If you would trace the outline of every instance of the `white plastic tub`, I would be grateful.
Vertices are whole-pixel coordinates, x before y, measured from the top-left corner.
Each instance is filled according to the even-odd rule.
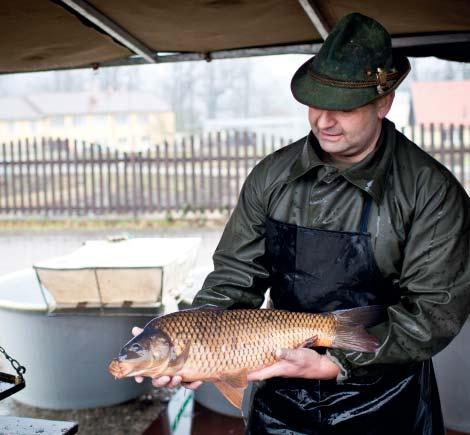
[[[43,299],[35,272],[32,268],[23,270],[0,277],[0,345],[27,369],[25,374],[26,388],[15,394],[14,399],[31,406],[53,409],[77,409],[111,405],[127,401],[149,391],[151,387],[149,381],[139,385],[131,379],[115,380],[108,372],[107,368],[109,363],[123,345],[131,336],[131,327],[135,325],[142,326],[150,319],[143,317],[135,317],[65,316],[47,316],[47,306]],[[9,372],[11,368],[2,362],[2,367]]]

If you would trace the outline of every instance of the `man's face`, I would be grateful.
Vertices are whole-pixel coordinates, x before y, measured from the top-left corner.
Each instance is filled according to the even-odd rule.
[[[329,154],[332,160],[354,163],[361,160],[375,148],[375,145],[380,134],[381,122],[388,112],[391,106],[393,99],[393,94],[389,94],[382,98],[365,106],[348,111],[336,111],[319,109],[312,107],[309,108],[309,120],[313,134],[316,136],[323,151]]]

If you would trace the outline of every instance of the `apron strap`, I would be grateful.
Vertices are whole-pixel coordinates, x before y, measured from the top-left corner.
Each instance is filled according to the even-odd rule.
[[[364,194],[364,200],[362,212],[361,217],[359,230],[362,234],[367,232],[369,217],[372,199],[368,193]]]

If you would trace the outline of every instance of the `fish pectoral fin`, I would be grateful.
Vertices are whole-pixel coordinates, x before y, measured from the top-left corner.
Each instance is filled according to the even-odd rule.
[[[247,374],[248,376],[248,371],[246,368],[236,372],[224,373],[220,375],[220,381],[224,383],[229,385],[234,388],[240,388],[245,389],[248,385]]]
[[[312,348],[317,346],[318,336],[316,335],[312,337],[303,342],[299,347],[300,348]]]
[[[181,369],[188,358],[191,345],[190,341],[186,342],[183,351],[178,355],[176,355],[170,359],[169,365],[168,367],[173,369],[177,371]]]
[[[236,388],[222,381],[213,382],[214,384],[226,399],[234,406],[241,410],[244,392],[246,388]]]

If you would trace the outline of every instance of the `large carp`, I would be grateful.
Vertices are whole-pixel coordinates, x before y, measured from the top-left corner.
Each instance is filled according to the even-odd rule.
[[[123,347],[118,356],[109,366],[110,373],[116,377],[180,375],[184,382],[201,381],[213,382],[230,402],[240,408],[247,381],[248,371],[269,366],[277,361],[276,354],[281,348],[326,347],[371,352],[376,351],[379,345],[378,339],[367,333],[364,328],[378,322],[384,307],[370,306],[319,314],[266,309],[203,309],[182,311],[155,318],[148,323],[140,334],[132,339]]]

